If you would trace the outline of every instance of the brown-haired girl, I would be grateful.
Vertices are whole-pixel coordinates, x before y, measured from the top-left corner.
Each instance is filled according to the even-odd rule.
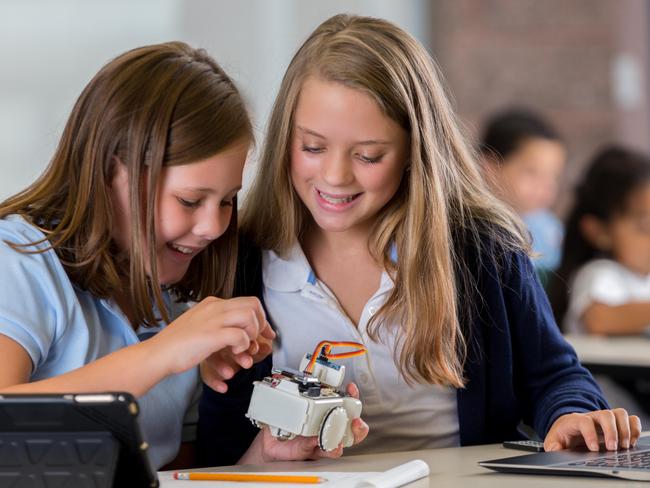
[[[178,42],[136,48],[111,61],[91,80],[75,104],[59,145],[45,173],[29,187],[0,204],[0,266],[3,271],[0,299],[0,393],[128,391],[139,398],[144,434],[149,444],[152,464],[157,468],[174,458],[180,446],[184,417],[200,384],[197,365],[208,357],[206,373],[220,365],[216,352],[227,347],[242,368],[251,365],[260,340],[274,337],[258,300],[253,297],[231,298],[236,258],[236,195],[241,186],[243,167],[252,138],[251,123],[235,85],[207,53]],[[313,447],[313,439],[301,439],[287,445],[264,443],[263,448],[281,454],[305,445]],[[200,302],[184,314],[188,300]],[[253,458],[263,450],[252,449]]]
[[[244,249],[238,292],[257,293],[283,341],[271,360],[277,366],[297,367],[300,357],[322,339],[363,342],[370,353],[346,362],[348,380],[357,383],[370,431],[368,439],[350,452],[404,450],[494,442],[521,437],[517,427],[523,421],[545,439],[546,450],[562,449],[581,439],[592,449],[598,449],[597,431],[602,431],[609,450],[634,444],[640,433],[639,420],[622,409],[610,410],[589,373],[579,365],[573,349],[562,339],[527,254],[529,249],[520,220],[485,189],[474,157],[461,134],[432,59],[418,42],[392,23],[371,18],[338,14],[321,24],[299,49],[286,72],[272,112],[259,172],[244,209],[242,228],[251,245]],[[199,437],[206,450],[222,454],[211,438],[237,438],[242,451],[254,434],[242,414],[232,415],[233,407],[245,408],[253,374],[267,374],[271,358],[233,379],[227,397],[206,389],[200,407]]]

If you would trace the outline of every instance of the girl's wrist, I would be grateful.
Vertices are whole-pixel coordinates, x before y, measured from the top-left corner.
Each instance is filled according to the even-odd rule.
[[[164,340],[160,340],[157,335],[135,345],[138,349],[143,358],[142,364],[146,364],[146,368],[155,378],[155,383],[161,381],[168,376],[174,374],[173,359],[175,354],[171,351],[168,351]]]
[[[263,441],[262,437],[263,435],[263,431],[260,431],[256,436],[251,444],[247,450],[242,456],[236,464],[262,464],[268,462],[264,456]]]

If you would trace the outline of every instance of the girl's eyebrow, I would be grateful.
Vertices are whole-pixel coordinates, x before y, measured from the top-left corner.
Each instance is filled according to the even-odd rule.
[[[307,134],[312,135],[319,138],[326,139],[326,137],[322,135],[317,132],[307,128],[297,125],[296,128],[301,131]]]
[[[391,141],[378,139],[372,139],[368,140],[358,141],[354,143],[357,145],[377,145],[379,144],[386,145],[391,143]],[[322,139],[326,139],[326,137],[313,130],[297,125],[296,128],[301,131],[305,133]]]
[[[212,194],[216,192],[215,189],[206,187],[185,187],[181,189],[184,190],[193,192]],[[241,185],[234,188],[227,192],[226,191],[226,195],[231,195],[229,194],[237,193],[240,189],[241,191],[242,186]]]

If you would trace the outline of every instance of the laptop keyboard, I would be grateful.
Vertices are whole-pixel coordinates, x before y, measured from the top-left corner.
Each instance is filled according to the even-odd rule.
[[[570,466],[580,466],[604,468],[634,469],[637,470],[646,470],[650,471],[650,451],[642,451],[640,452],[621,452],[585,461],[579,461],[567,463]]]

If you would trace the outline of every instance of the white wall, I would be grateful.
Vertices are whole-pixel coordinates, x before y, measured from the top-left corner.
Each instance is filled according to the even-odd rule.
[[[264,123],[284,70],[297,47],[318,24],[333,14],[346,12],[383,17],[397,23],[427,44],[429,14],[426,0],[234,0],[114,0],[107,2],[96,0],[1,0],[0,5],[0,199],[4,199],[32,182],[45,167],[56,145],[72,105],[86,83],[106,61],[128,49],[142,45],[177,39],[208,50],[237,82],[251,107],[260,143]]]

